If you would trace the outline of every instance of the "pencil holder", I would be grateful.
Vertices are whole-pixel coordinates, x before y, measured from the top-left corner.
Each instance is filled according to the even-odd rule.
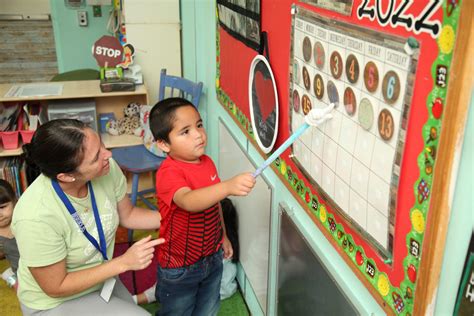
[[[33,136],[35,132],[34,130],[21,130],[20,132],[23,144],[27,144],[30,143]]]
[[[8,132],[2,132],[1,135],[2,140],[4,149],[17,149],[19,145],[19,141],[18,143],[19,137],[19,132],[17,131],[12,131]]]

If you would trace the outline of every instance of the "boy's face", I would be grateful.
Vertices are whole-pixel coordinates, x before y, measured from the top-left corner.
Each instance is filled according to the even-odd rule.
[[[191,163],[197,163],[201,160],[199,159],[205,152],[205,148],[207,144],[207,137],[199,112],[192,106],[184,106],[177,109],[175,113],[175,119],[173,123],[173,127],[169,135],[169,143],[159,140],[158,145],[162,150],[170,155],[174,159]]]

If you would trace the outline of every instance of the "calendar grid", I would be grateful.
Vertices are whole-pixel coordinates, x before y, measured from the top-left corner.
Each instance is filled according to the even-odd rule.
[[[330,23],[323,18],[296,15],[291,43],[290,92],[290,125],[293,131],[304,122],[304,116],[311,108],[334,102],[338,103],[332,120],[305,133],[293,146],[293,159],[302,170],[327,197],[333,206],[354,221],[359,228],[375,241],[384,253],[390,252],[393,239],[393,228],[396,209],[396,197],[412,88],[411,75],[416,65],[416,59],[403,51],[404,41],[375,31],[351,29],[342,22]]]

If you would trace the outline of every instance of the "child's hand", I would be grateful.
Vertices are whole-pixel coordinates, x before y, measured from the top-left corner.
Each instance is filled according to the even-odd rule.
[[[223,244],[224,258],[225,259],[231,259],[233,256],[233,249],[231,244],[227,236],[224,236]]]
[[[253,177],[252,173],[243,173],[234,177],[227,181],[229,186],[229,195],[240,196],[244,196],[248,195],[255,185],[256,181],[257,180]]]
[[[154,247],[165,242],[164,238],[156,239],[151,239],[151,235],[142,239],[135,243],[120,257],[124,265],[125,271],[134,270],[141,270],[147,267],[151,264],[153,256],[155,251]]]

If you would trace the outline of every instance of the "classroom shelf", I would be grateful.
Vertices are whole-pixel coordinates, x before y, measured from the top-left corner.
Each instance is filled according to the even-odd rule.
[[[123,135],[115,136],[108,134],[100,134],[101,138],[106,148],[111,148],[124,147],[136,145],[143,144],[143,142],[142,138],[137,136],[131,135]]]
[[[0,84],[0,102],[39,102],[43,105],[47,105],[48,100],[61,100],[72,99],[93,98],[96,104],[97,114],[113,112],[117,119],[123,117],[123,108],[128,104],[132,102],[136,102],[143,105],[148,104],[148,96],[146,88],[144,85],[137,86],[135,91],[130,91],[101,93],[99,83],[101,82],[97,80],[87,80],[83,81],[73,81],[55,82],[55,84],[63,84],[62,94],[58,96],[54,95],[50,96],[22,97],[5,97],[6,94],[12,86],[18,84]],[[142,138],[132,135],[126,135],[114,136],[107,134],[100,134],[106,148],[114,148],[142,144]],[[14,157],[22,154],[21,144],[20,147],[13,150],[5,150],[0,145],[0,157]]]
[[[142,138],[137,136],[131,135],[126,135],[114,136],[107,134],[100,134],[101,138],[106,148],[110,149],[113,148],[131,146],[136,145],[143,144]],[[7,150],[0,146],[0,157],[12,157],[21,155],[23,153],[22,149],[22,145],[21,141],[19,147],[15,149]]]
[[[23,151],[22,150],[21,145],[22,147],[22,143],[18,148],[9,150],[7,150],[2,147],[0,147],[0,157],[11,157],[21,155]]]

